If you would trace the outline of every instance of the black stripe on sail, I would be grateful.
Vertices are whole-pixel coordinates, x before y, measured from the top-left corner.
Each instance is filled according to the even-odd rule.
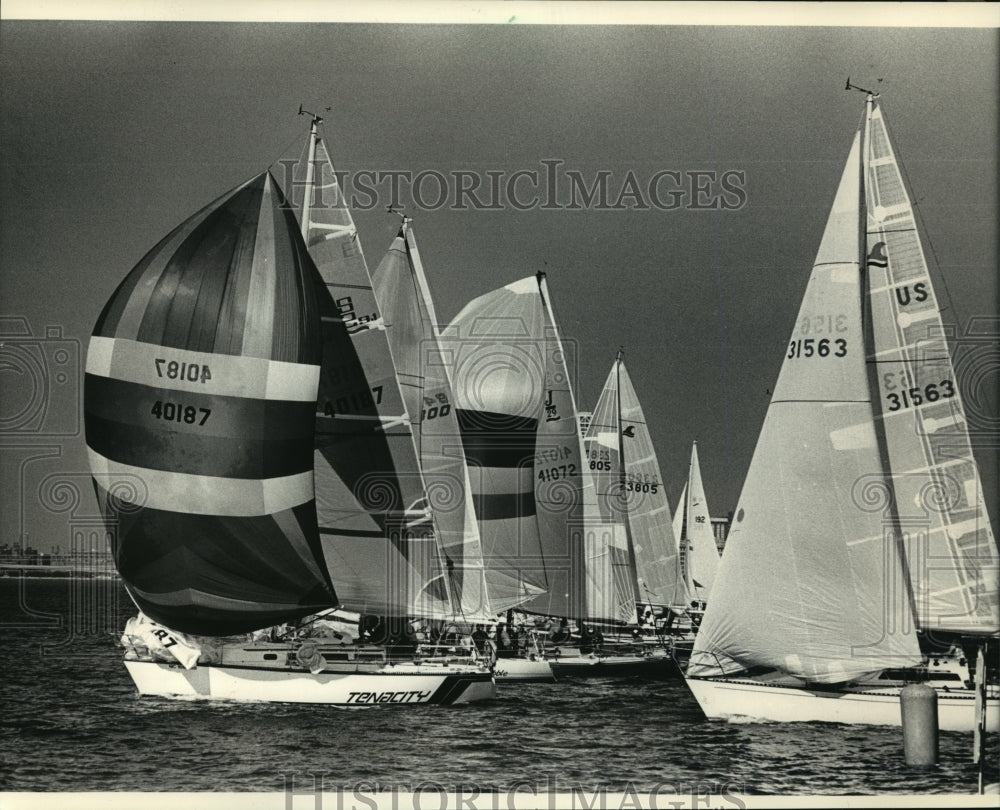
[[[185,514],[148,508],[119,510],[117,500],[110,496],[107,517],[117,522],[117,531],[111,533],[116,567],[141,609],[154,620],[181,632],[216,635],[244,632],[306,615],[337,603],[324,568],[316,532],[315,504],[311,501],[275,516],[235,517]],[[285,533],[286,529],[300,535],[293,543]]]
[[[104,457],[123,464],[189,474],[248,479],[274,478],[311,471],[313,462],[313,403],[254,399],[174,391],[88,374],[85,378],[85,413],[87,445]]]
[[[334,528],[328,528],[320,527],[318,531],[320,535],[324,535],[350,537],[380,539],[385,539],[386,533],[380,530],[361,530]]]
[[[537,419],[490,412],[458,409],[457,413],[467,463],[483,467],[516,468],[533,465],[536,442]]]
[[[491,520],[509,518],[527,517],[536,515],[536,503],[533,491],[525,493],[481,493],[473,496],[475,511],[479,520]]]

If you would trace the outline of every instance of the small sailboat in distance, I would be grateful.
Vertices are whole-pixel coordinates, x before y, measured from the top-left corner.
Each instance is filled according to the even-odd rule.
[[[719,554],[703,484],[697,450],[697,442],[693,442],[688,477],[683,489],[674,522],[683,559],[684,578],[689,594],[699,602],[707,602],[711,593],[719,563]]]
[[[973,731],[976,699],[962,647],[973,640],[995,640],[1000,630],[997,546],[985,507],[962,400],[914,216],[877,97],[868,93],[864,117],[853,142],[758,441],[687,672],[687,682],[707,717],[900,725],[900,689],[907,681],[924,680],[937,690],[940,729]],[[985,702],[986,728],[1000,731],[1000,698],[996,684],[989,686]]]

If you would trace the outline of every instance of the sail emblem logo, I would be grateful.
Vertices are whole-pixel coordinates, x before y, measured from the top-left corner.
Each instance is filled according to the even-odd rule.
[[[888,258],[885,254],[885,242],[877,242],[872,248],[867,258],[867,266],[872,267],[888,268]]]
[[[635,425],[630,425],[622,431],[622,435],[627,437],[634,438],[635,436]]]
[[[547,398],[544,404],[545,413],[547,422],[558,421],[560,417],[557,411],[557,408],[553,401],[553,391],[549,390],[547,393]]]

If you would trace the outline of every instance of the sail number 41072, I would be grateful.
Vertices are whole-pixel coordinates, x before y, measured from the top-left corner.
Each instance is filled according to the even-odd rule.
[[[538,475],[539,480],[546,482],[558,480],[562,478],[573,477],[578,474],[576,465],[571,463],[566,465],[561,465],[554,467],[539,470]]]

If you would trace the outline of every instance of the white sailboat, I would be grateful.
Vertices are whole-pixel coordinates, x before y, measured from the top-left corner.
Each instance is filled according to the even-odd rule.
[[[490,602],[480,535],[472,501],[469,473],[462,447],[458,408],[439,334],[438,323],[410,218],[404,218],[400,232],[373,276],[377,298],[382,305],[383,318],[417,445],[421,466],[445,562],[443,569],[454,604],[451,624],[467,635],[475,625],[488,626],[495,622],[495,613]],[[551,665],[541,656],[528,655],[502,659],[493,667],[496,681],[554,681]],[[504,582],[502,592],[510,590],[510,583]]]
[[[699,602],[707,602],[713,586],[719,563],[719,555],[703,485],[697,451],[697,442],[693,442],[688,477],[673,521],[682,555],[684,579],[689,594]]]
[[[313,119],[301,227],[269,172],[242,184],[181,224],[145,256],[113,294],[97,322],[88,354],[85,405],[88,447],[95,485],[112,538],[116,567],[141,613],[125,630],[126,666],[141,694],[200,698],[345,704],[466,702],[492,698],[496,691],[489,668],[471,656],[419,658],[408,644],[359,643],[336,629],[345,615],[372,614],[401,634],[409,618],[450,616],[450,598],[406,412],[362,253]]]
[[[491,598],[497,593],[492,579],[499,576],[504,584],[501,610],[517,607],[529,613],[606,626],[636,624],[636,585],[623,523],[603,517],[598,507],[593,479],[587,467],[575,401],[544,274],[518,281],[473,300],[458,314],[444,334],[455,362],[453,379],[482,538]],[[559,644],[558,656],[550,658],[556,674],[604,674],[647,669],[646,651],[633,655],[602,654],[577,644]]]
[[[588,466],[594,478],[602,517],[608,522],[620,522],[625,528],[631,556],[629,562],[636,605],[662,606],[684,604],[688,592],[682,579],[667,496],[655,451],[642,408],[620,351],[603,387],[585,438]]]
[[[997,547],[985,507],[958,386],[910,203],[876,96],[868,95],[863,123],[856,134],[766,416],[687,673],[687,682],[708,717],[900,725],[899,691],[903,681],[924,678],[937,689],[940,728],[947,730],[973,730],[975,698],[963,657],[922,654],[920,643],[950,638],[996,638],[1000,627]],[[986,728],[1000,730],[997,687],[990,687],[986,702]]]

